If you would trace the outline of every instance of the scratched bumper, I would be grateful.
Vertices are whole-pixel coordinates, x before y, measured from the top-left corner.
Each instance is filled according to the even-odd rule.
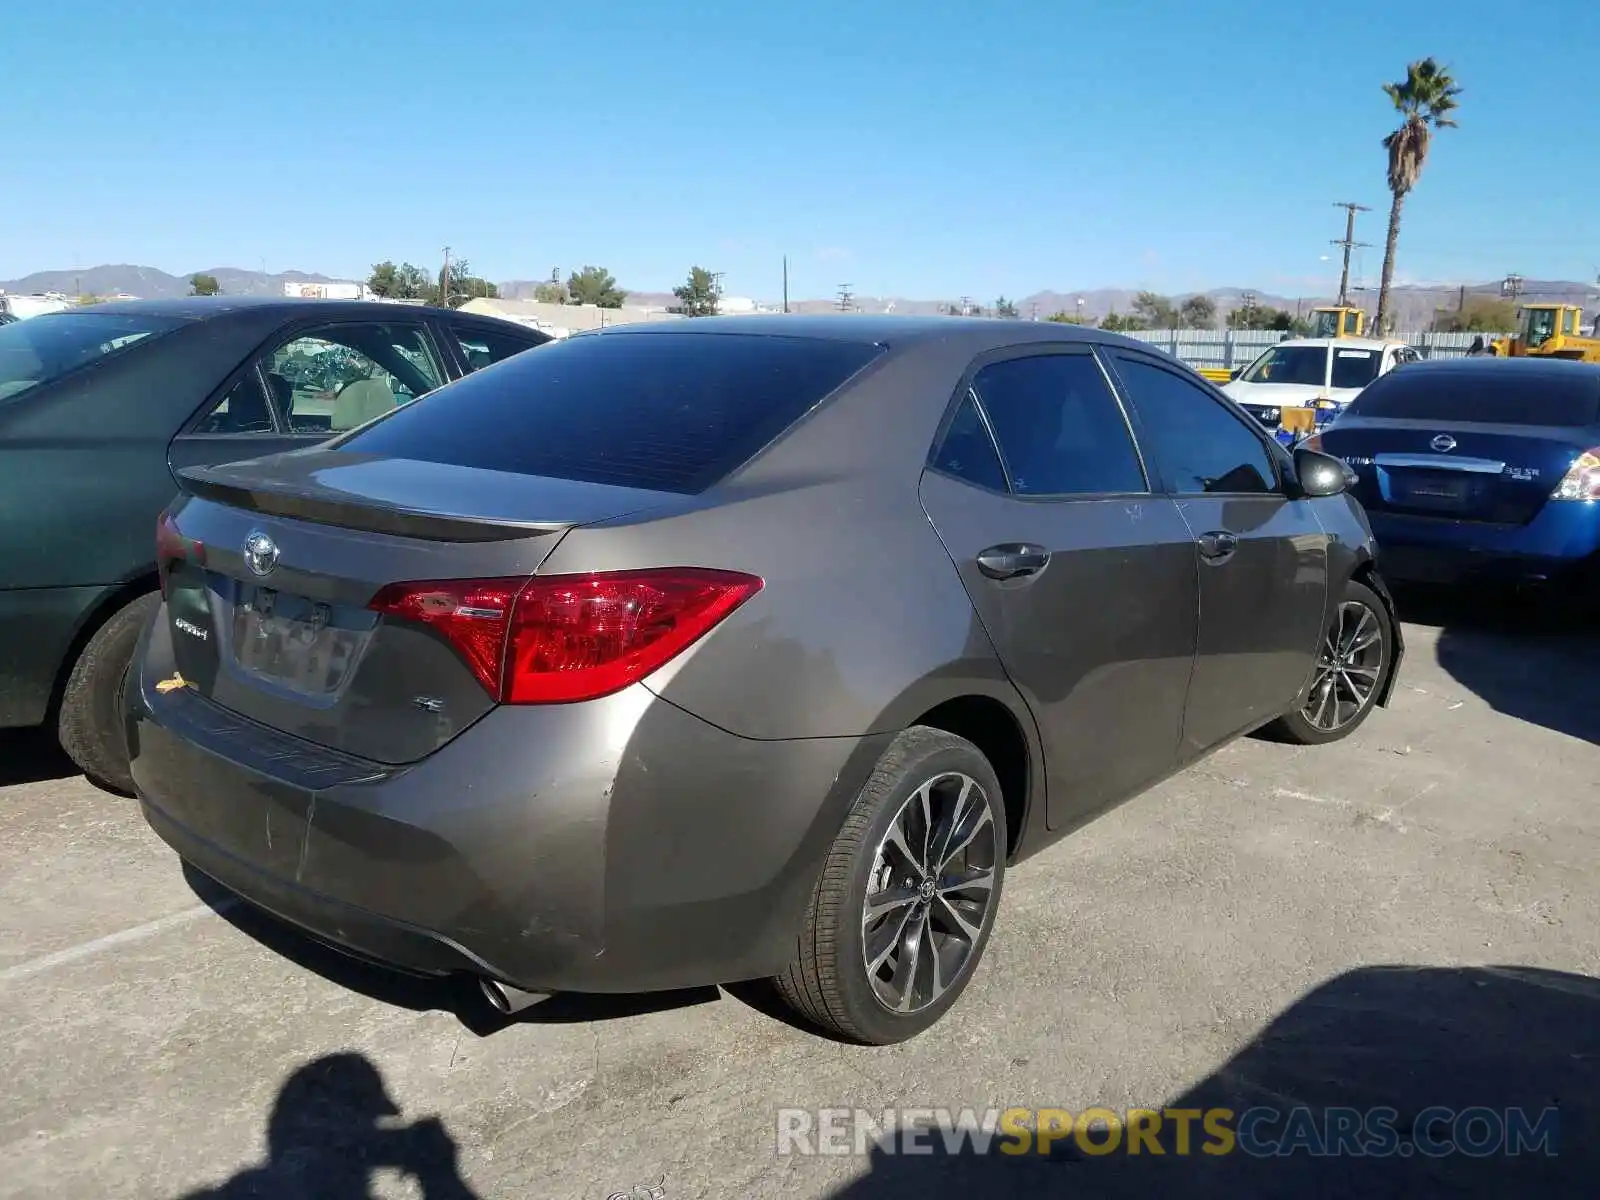
[[[414,972],[487,974],[534,991],[640,991],[724,982],[774,973],[786,964],[822,859],[884,738],[751,742],[711,726],[637,687],[590,704],[495,709],[428,759],[399,769],[356,759],[240,718],[185,689],[159,692],[153,682],[171,673],[163,658],[163,621],[146,633],[127,713],[133,775],[149,825],[186,861],[249,901],[336,946]]]

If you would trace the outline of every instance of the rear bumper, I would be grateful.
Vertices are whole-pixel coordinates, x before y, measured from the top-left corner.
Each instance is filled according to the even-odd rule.
[[[1368,508],[1368,517],[1381,550],[1382,568],[1386,577],[1395,582],[1452,583],[1480,579],[1513,583],[1531,580],[1561,580],[1593,569],[1600,558],[1600,503],[1550,502],[1526,525],[1507,525],[1392,514]]]
[[[0,589],[0,728],[36,725],[46,719],[52,694],[65,657],[84,618],[107,592],[101,587]]]
[[[887,738],[751,741],[723,732],[636,687],[592,704],[495,709],[429,758],[398,770],[354,759],[236,717],[185,688],[157,693],[149,664],[155,655],[141,653],[139,685],[128,690],[133,774],[148,823],[186,862],[256,905],[338,947],[412,972],[484,974],[533,991],[645,992],[775,974],[788,962],[821,861]]]

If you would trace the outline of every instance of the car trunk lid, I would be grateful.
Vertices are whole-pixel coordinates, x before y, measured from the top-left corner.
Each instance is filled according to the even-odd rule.
[[[1346,417],[1322,433],[1323,450],[1344,460],[1358,473],[1357,498],[1370,510],[1479,522],[1520,525],[1531,521],[1541,510],[1582,449],[1569,429],[1558,427]]]
[[[185,493],[164,518],[161,555],[175,672],[195,693],[241,716],[333,749],[390,765],[414,761],[444,745],[497,702],[467,653],[435,626],[378,611],[373,599],[394,583],[439,580],[519,581],[535,573],[567,529],[682,498],[637,489],[323,450],[179,473]],[[497,600],[481,587],[462,604],[493,605]]]

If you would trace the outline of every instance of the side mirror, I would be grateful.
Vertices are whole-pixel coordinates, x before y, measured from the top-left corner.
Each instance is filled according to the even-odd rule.
[[[1243,374],[1245,368],[1240,367],[1230,370],[1229,377],[1230,382],[1235,381]]]
[[[1302,447],[1294,450],[1293,455],[1296,475],[1302,494],[1309,498],[1331,497],[1346,492],[1356,481],[1356,477],[1346,464],[1338,458]]]

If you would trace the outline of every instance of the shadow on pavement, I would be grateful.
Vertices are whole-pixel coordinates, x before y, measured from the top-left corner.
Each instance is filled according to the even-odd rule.
[[[1409,591],[1396,596],[1403,620],[1439,627],[1436,659],[1450,676],[1502,714],[1600,745],[1600,706],[1590,702],[1600,665],[1600,623],[1532,597]]]
[[[69,778],[82,774],[61,749],[55,738],[46,731],[39,729],[0,730],[0,788]]]
[[[209,877],[185,864],[184,875],[195,895],[235,928],[280,956],[344,988],[385,1004],[414,1011],[451,1012],[471,1033],[484,1038],[513,1025],[581,1023],[650,1014],[719,1000],[718,988],[710,987],[646,994],[560,994],[513,1015],[503,1016],[488,1003],[474,980],[466,975],[443,977],[413,975],[356,957],[317,939],[245,901]]]
[[[379,1070],[359,1053],[331,1054],[299,1068],[283,1084],[267,1124],[267,1161],[238,1174],[219,1186],[190,1192],[182,1200],[240,1200],[269,1197],[295,1197],[307,1200],[361,1200],[372,1195],[372,1172],[382,1168],[398,1171],[411,1181],[424,1200],[477,1200],[477,1195],[459,1175],[457,1144],[437,1117],[426,1117],[408,1124],[396,1123],[402,1112],[389,1096]]]
[[[1126,1139],[1110,1154],[1085,1153],[1070,1136],[1050,1147],[1050,1154],[948,1153],[937,1130],[923,1141],[938,1148],[934,1154],[873,1153],[869,1174],[833,1193],[834,1200],[875,1200],[981,1196],[1206,1197],[1591,1197],[1600,1157],[1600,983],[1588,977],[1519,967],[1445,968],[1367,967],[1339,976],[1304,996],[1241,1051],[1186,1093],[1165,1102],[1164,1109],[1230,1110],[1237,1140],[1229,1154],[1205,1154],[1203,1145],[1220,1146],[1194,1117],[1189,1155],[1180,1155],[1170,1123],[1157,1134],[1167,1153],[1129,1155]],[[1383,1107],[1395,1110],[1387,1154],[1316,1154],[1318,1144],[1340,1146],[1336,1133]],[[1510,1124],[1507,1109],[1522,1109],[1529,1129],[1518,1154],[1506,1153]],[[1380,1124],[1358,1126],[1342,1145],[1385,1148]],[[1018,1096],[1018,1105],[1049,1104],[1049,1098]],[[1298,1131],[1300,1150],[1274,1153],[1292,1145]],[[1269,1110],[1261,1117],[1246,1118],[1252,1108]]]

